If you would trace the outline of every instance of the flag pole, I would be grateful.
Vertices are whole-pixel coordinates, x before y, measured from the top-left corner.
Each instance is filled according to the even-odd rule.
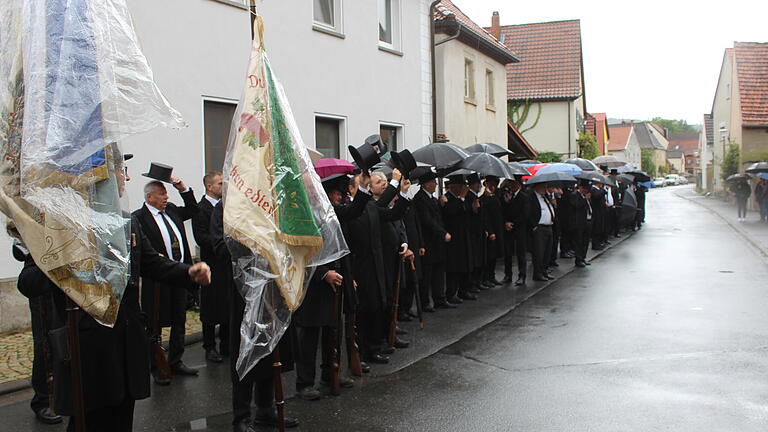
[[[256,17],[257,13],[256,6],[256,0],[250,0],[250,4],[249,8],[250,12],[250,27],[252,42],[254,38],[255,37],[254,30],[254,24]]]
[[[72,299],[67,296],[67,304],[66,308],[67,316],[70,368],[72,384],[71,382],[73,402],[73,413],[75,416],[75,432],[86,432],[84,398],[82,384],[82,376],[80,352],[79,326],[80,308]]]

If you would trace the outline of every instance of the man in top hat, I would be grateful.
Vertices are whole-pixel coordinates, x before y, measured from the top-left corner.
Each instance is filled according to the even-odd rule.
[[[551,250],[553,242],[553,229],[556,219],[555,210],[553,205],[549,198],[546,184],[535,184],[530,194],[528,206],[528,225],[531,232],[533,267],[534,272],[533,277],[533,281],[545,281],[555,279],[547,273],[546,267],[551,257]]]
[[[447,249],[446,264],[446,301],[450,304],[458,305],[463,302],[459,295],[464,298],[473,300],[477,297],[467,291],[470,284],[469,277],[474,265],[472,243],[469,237],[470,214],[473,210],[467,206],[466,198],[469,190],[462,175],[449,176],[447,184],[448,192],[442,197],[443,207],[443,218],[446,229],[451,236],[451,242]]]
[[[606,244],[606,237],[605,233],[607,213],[606,198],[606,192],[605,188],[599,185],[593,185],[590,191],[591,201],[593,213],[592,234],[592,250],[601,250],[605,248]]]
[[[571,231],[572,239],[575,255],[575,265],[578,267],[584,267],[591,264],[586,261],[586,257],[591,237],[593,215],[593,211],[591,201],[591,186],[589,182],[585,180],[580,180],[577,190],[568,194],[568,198],[571,209]]]
[[[513,243],[505,252],[505,279],[512,280],[512,267],[511,256],[513,252],[516,257],[518,272],[518,277],[515,283],[517,287],[525,284],[527,273],[528,231],[528,218],[527,220],[529,198],[519,179],[509,180],[509,198],[506,202],[504,209],[505,231],[505,235],[511,238]]]
[[[435,307],[451,308],[455,306],[446,302],[445,291],[445,269],[446,249],[452,238],[446,229],[443,221],[441,209],[437,199],[433,195],[437,189],[436,173],[430,172],[419,177],[420,189],[413,198],[413,205],[417,211],[422,230],[425,252],[423,258],[422,279],[420,285],[420,290],[423,312],[434,312]],[[430,305],[430,294],[434,305]]]
[[[145,202],[141,208],[133,212],[133,216],[138,220],[153,248],[172,260],[192,265],[192,251],[188,244],[184,223],[198,213],[199,209],[192,190],[180,179],[172,176],[172,167],[152,162],[149,172],[141,175],[153,179],[144,186]],[[171,327],[168,360],[174,375],[182,375],[193,376],[198,374],[197,370],[186,366],[182,360],[184,346],[187,290],[194,288],[187,284],[163,285],[150,278],[142,278],[142,307],[150,318],[154,316],[155,289],[160,289],[160,327]],[[180,194],[185,206],[180,207],[170,202],[164,183],[170,183]],[[161,385],[168,385],[170,381],[155,375],[155,382]],[[152,332],[160,330],[152,328]]]
[[[465,205],[468,210],[468,224],[466,228],[472,254],[469,255],[470,262],[469,285],[466,289],[467,297],[473,297],[483,289],[487,289],[492,286],[485,283],[484,273],[486,262],[486,245],[488,234],[485,229],[483,217],[484,210],[481,204],[481,194],[482,186],[480,177],[477,173],[473,173],[466,176],[466,181],[468,190],[465,197]],[[464,299],[464,295],[460,291],[459,298]]]
[[[205,262],[212,263],[212,282],[210,286],[201,288],[200,318],[202,322],[203,344],[206,360],[219,364],[229,352],[228,338],[229,334],[229,290],[225,289],[226,285],[221,279],[224,272],[215,265],[216,261],[210,234],[210,222],[214,207],[222,199],[222,176],[220,172],[212,171],[203,176],[203,182],[205,189],[205,194],[198,204],[199,212],[193,216],[192,225],[194,238],[200,248],[200,259]],[[219,328],[219,346],[217,350],[215,330],[217,324]]]
[[[481,204],[483,211],[483,215],[485,230],[488,234],[487,239],[487,251],[486,262],[484,270],[484,280],[487,285],[502,285],[496,278],[495,273],[497,259],[504,256],[504,219],[501,200],[497,194],[497,190],[500,178],[490,175],[485,177],[484,183],[485,191],[481,199]]]

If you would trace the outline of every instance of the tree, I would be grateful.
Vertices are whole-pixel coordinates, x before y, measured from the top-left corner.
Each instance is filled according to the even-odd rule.
[[[656,173],[656,167],[653,161],[653,150],[649,149],[641,149],[641,169],[653,177]]]
[[[562,158],[560,154],[553,152],[541,152],[536,156],[536,160],[537,160],[543,163],[546,163],[561,162]]]
[[[727,179],[730,176],[737,173],[739,169],[740,159],[739,145],[730,140],[728,147],[728,149],[723,159],[721,167],[721,176],[723,180]]]
[[[690,133],[699,132],[700,128],[700,125],[689,125],[686,120],[682,119],[677,120],[665,119],[659,117],[655,117],[650,121],[657,124],[663,128],[665,128],[671,133]]]
[[[579,157],[590,160],[594,159],[600,155],[597,144],[596,137],[589,132],[583,133],[580,132],[577,141],[579,152]]]
[[[663,165],[658,167],[658,173],[662,176],[666,176],[669,172],[669,168],[665,165]]]

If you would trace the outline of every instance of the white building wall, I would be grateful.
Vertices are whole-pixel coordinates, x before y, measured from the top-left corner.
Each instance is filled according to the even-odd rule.
[[[566,156],[570,152],[572,156],[577,153],[576,138],[575,114],[574,101],[554,101],[552,102],[534,102],[530,109],[530,113],[525,123],[519,128],[527,140],[537,152],[554,152]],[[524,131],[534,124],[540,109],[541,114],[538,122],[532,130]]]
[[[725,55],[722,63],[718,84],[715,95],[712,109],[713,121],[713,172],[713,187],[715,191],[720,191],[724,190],[724,182],[721,177],[721,165],[724,155],[724,147],[727,151],[727,146],[730,139],[732,139],[733,127],[732,117],[733,105],[733,65],[729,56]]]
[[[477,143],[490,142],[506,147],[507,143],[506,84],[506,70],[504,66],[492,58],[472,48],[457,40],[453,40],[437,46],[436,54],[438,134],[445,134],[452,143],[465,147]],[[471,60],[474,65],[474,79],[475,97],[473,102],[465,100],[465,59]],[[486,70],[493,71],[493,83],[494,105],[489,107],[486,103]]]

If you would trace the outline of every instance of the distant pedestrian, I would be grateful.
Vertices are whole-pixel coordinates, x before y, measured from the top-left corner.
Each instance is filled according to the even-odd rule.
[[[758,182],[755,188],[754,195],[756,201],[759,207],[760,211],[760,219],[762,223],[768,221],[768,180],[761,178]]]
[[[730,190],[736,196],[738,215],[738,220],[743,222],[746,218],[747,212],[747,202],[752,192],[750,187],[747,183],[745,179],[739,179],[735,184],[731,186]]]

